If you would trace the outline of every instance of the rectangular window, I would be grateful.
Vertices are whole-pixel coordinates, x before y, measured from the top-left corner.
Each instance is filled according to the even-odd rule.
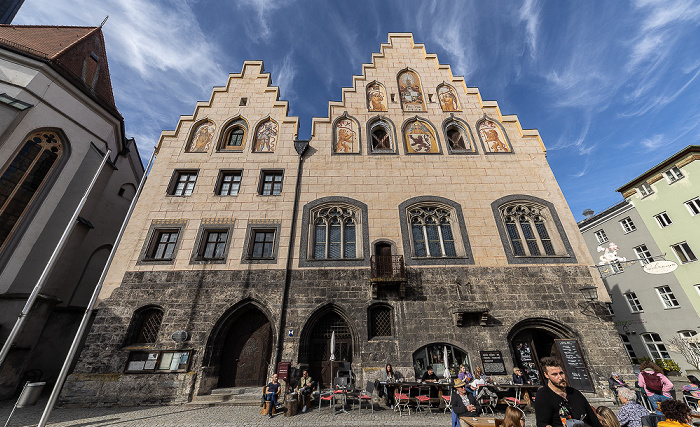
[[[273,253],[275,238],[275,230],[253,230],[252,235],[250,251],[250,258],[256,259],[273,258]]]
[[[242,171],[221,171],[220,174],[216,189],[216,194],[222,196],[236,196],[238,193],[240,188],[242,176]]]
[[[280,195],[282,190],[283,176],[283,171],[263,171],[261,177],[261,181],[259,190],[259,194],[267,196],[272,195]]]
[[[150,248],[147,255],[147,258],[155,260],[170,260],[173,256],[179,234],[179,230],[155,230]]]
[[[653,191],[649,184],[645,183],[642,183],[638,189],[638,190],[642,198],[647,196],[653,193]]]
[[[665,309],[679,307],[679,304],[673,293],[670,288],[671,287],[664,285],[666,286],[661,286],[656,288],[657,293],[660,297]]]
[[[197,171],[175,171],[173,179],[171,185],[169,193],[170,195],[179,196],[189,196],[192,194],[197,178]]]
[[[612,302],[611,302],[604,303],[609,315],[613,316],[615,314],[614,311]]]
[[[619,335],[623,343],[625,349],[630,359],[631,363],[635,364],[639,363],[638,359],[636,355],[629,339],[626,335],[621,334]]]
[[[205,230],[201,241],[199,255],[201,259],[212,260],[223,259],[225,252],[228,235],[228,230]]]
[[[697,197],[689,201],[685,202],[685,204],[691,215],[692,216],[699,215],[700,213],[700,198]]]
[[[608,242],[608,239],[603,229],[596,231],[594,234],[596,238],[598,243],[601,244]]]
[[[682,173],[678,167],[675,166],[668,170],[669,171],[664,172],[664,174],[669,184],[671,184],[677,181],[682,178],[683,178],[683,174]]]
[[[637,294],[633,292],[629,292],[629,293],[624,294],[626,298],[632,313],[638,313],[643,311],[642,305],[640,303],[636,295]]]
[[[669,216],[665,211],[661,213],[654,216],[660,228],[664,228],[672,224],[672,222]]]
[[[660,337],[658,333],[646,333],[642,335],[643,340],[647,347],[649,354],[652,359],[666,359],[670,358],[669,354],[665,346]]]
[[[636,255],[637,259],[639,259],[642,265],[644,265],[648,264],[653,261],[653,259],[646,245],[641,245],[633,248]]]
[[[682,242],[671,246],[682,265],[683,264],[693,262],[697,260],[693,252],[687,243],[688,242]]]
[[[627,217],[618,222],[620,222],[620,223],[624,233],[629,233],[636,230],[636,227],[630,217]]]

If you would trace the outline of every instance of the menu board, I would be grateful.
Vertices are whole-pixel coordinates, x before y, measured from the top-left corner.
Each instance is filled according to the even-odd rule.
[[[485,375],[506,375],[507,373],[503,359],[501,351],[496,350],[492,351],[480,351],[480,355],[482,363],[483,369]]]
[[[555,343],[559,352],[567,377],[570,386],[580,391],[595,392],[595,388],[585,361],[582,356],[578,340],[572,339],[556,339]]]

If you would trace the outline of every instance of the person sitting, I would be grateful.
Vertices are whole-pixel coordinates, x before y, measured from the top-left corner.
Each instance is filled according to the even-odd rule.
[[[277,408],[278,404],[278,400],[280,395],[281,389],[281,385],[279,382],[277,374],[273,374],[271,382],[266,385],[264,393],[265,395],[265,400],[270,402],[268,409],[268,414],[269,418],[272,418],[272,411],[273,407]]]
[[[388,384],[393,383],[396,383],[398,379],[397,375],[394,371],[392,365],[387,363],[385,370],[383,374],[382,380],[387,383],[385,386],[386,390],[386,406],[389,406],[392,410],[394,407],[395,398],[394,394],[395,390],[395,386]]]
[[[661,401],[658,406],[660,410],[666,419],[665,421],[658,421],[658,427],[689,427],[692,423],[691,409],[682,401],[674,400],[668,399],[670,400]]]
[[[473,394],[466,392],[466,383],[460,379],[456,379],[450,399],[450,404],[453,412],[456,417],[477,417],[480,413],[480,409],[476,399]],[[462,427],[467,427],[470,425],[460,419],[459,424]]]
[[[525,415],[523,411],[518,407],[508,406],[506,409],[503,423],[501,427],[525,427]]]
[[[422,376],[421,381],[424,382],[437,382],[439,378],[437,376],[434,372],[433,367],[429,365],[426,371]]]
[[[693,375],[688,375],[687,377],[690,382],[690,384],[682,386],[683,394],[686,397],[687,401],[692,404],[694,403],[697,408],[700,398],[700,380]]]
[[[460,371],[458,374],[458,378],[466,382],[471,382],[473,378],[472,374],[468,371],[465,365],[460,365]]]
[[[303,370],[302,376],[298,384],[298,388],[300,399],[303,403],[302,413],[305,413],[307,409],[307,401],[310,397],[313,392],[313,390],[315,383],[309,375],[308,370]]]
[[[613,372],[608,380],[610,390],[612,390],[616,397],[618,394],[618,389],[623,388],[629,388],[625,381],[620,378],[618,374]]]
[[[654,363],[649,361],[644,361],[640,367],[641,371],[638,377],[638,383],[640,387],[645,389],[646,394],[652,406],[656,411],[657,414],[662,415],[657,405],[661,402],[672,398],[670,392],[673,388],[673,383],[662,373],[662,369]]]
[[[642,427],[642,423],[641,418],[644,416],[649,415],[649,411],[643,406],[637,403],[636,404],[637,395],[632,389],[622,387],[618,391],[618,397],[622,405],[619,410],[617,417],[620,425],[626,427]]]
[[[601,423],[605,427],[621,427],[620,423],[615,414],[611,409],[605,406],[599,406],[596,410],[597,417]]]
[[[514,367],[512,376],[513,384],[522,384],[520,385],[530,384],[530,382],[528,378],[523,374],[520,368],[516,367]]]
[[[488,395],[494,407],[498,399],[497,395],[486,386],[486,380],[482,376],[480,371],[477,367],[474,374],[474,379],[469,385],[470,390],[474,394],[477,399],[483,397],[484,395]]]

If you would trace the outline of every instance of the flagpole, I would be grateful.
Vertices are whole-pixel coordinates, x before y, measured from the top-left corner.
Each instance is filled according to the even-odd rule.
[[[108,271],[124,233],[129,220],[146,181],[148,173],[152,165],[156,155],[156,149],[153,153],[146,168],[120,229],[113,246],[91,298],[60,372],[39,423],[36,427],[45,427],[52,410],[57,400],[64,383],[67,377],[69,369],[76,354],[83,335],[86,329],[95,305]]]
[[[104,156],[94,176],[68,223],[60,239],[42,273],[19,316],[5,343],[0,351],[0,368],[5,360],[30,311],[57,259],[63,249],[64,245],[76,223],[76,220],[103,168],[109,157],[111,150],[108,150]]]

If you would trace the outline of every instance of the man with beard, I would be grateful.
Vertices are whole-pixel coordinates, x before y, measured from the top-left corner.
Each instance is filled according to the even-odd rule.
[[[582,393],[568,385],[565,373],[561,362],[553,357],[543,357],[540,364],[544,370],[544,375],[548,383],[537,391],[535,403],[536,421],[537,427],[557,427],[566,426],[566,419],[578,420],[593,427],[603,427],[595,413]]]

